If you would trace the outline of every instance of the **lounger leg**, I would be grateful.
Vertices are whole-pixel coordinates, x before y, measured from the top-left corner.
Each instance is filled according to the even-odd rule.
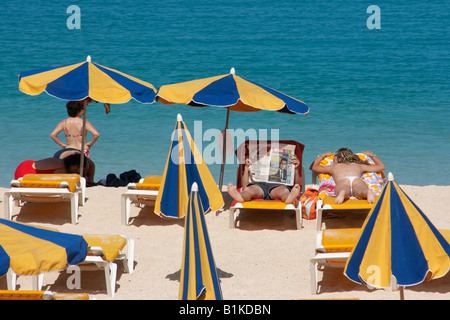
[[[316,261],[313,259],[311,259],[310,262],[310,268],[311,286],[311,292],[313,295],[317,294],[317,261]]]
[[[16,290],[17,282],[17,275],[12,269],[8,269],[7,276],[6,274],[7,280],[7,289],[10,290]],[[32,290],[39,291],[41,290],[43,283],[44,273],[43,273],[36,275],[32,275]]]
[[[124,266],[125,272],[132,274],[134,270],[134,240],[130,238],[127,238],[127,256],[125,260],[122,262],[124,262]]]
[[[301,210],[300,208],[296,208],[295,210],[296,214],[296,226],[298,230],[302,229],[302,215]]]
[[[13,206],[14,208],[14,203],[13,196],[10,194],[6,192],[5,191],[4,198],[4,215],[5,219],[11,220],[12,216]]]
[[[32,290],[35,290],[40,291],[42,287],[43,283],[44,275],[44,273],[40,273],[42,274],[34,275],[32,277]]]
[[[322,208],[318,208],[317,210],[316,227],[316,231],[320,231],[322,227],[322,213],[323,209]]]
[[[86,181],[85,178],[81,177],[80,180],[81,193],[79,194],[81,195],[80,204],[82,206],[84,206],[85,202]]]
[[[131,203],[131,199],[126,194],[122,194],[121,203],[121,221],[122,225],[128,225],[129,221],[130,211]]]
[[[70,199],[71,207],[71,223],[73,224],[77,224],[78,220],[78,193],[73,193],[75,194],[72,194]]]
[[[109,262],[105,267],[105,277],[107,290],[107,294],[111,297],[113,298],[115,294],[115,285],[117,274],[117,264],[113,263],[114,262]]]
[[[16,290],[17,276],[15,272],[11,269],[8,269],[6,277],[7,281],[7,289],[10,290]]]
[[[230,207],[229,212],[229,227],[231,228],[235,228],[235,220],[236,222],[235,211],[236,209],[234,207]]]

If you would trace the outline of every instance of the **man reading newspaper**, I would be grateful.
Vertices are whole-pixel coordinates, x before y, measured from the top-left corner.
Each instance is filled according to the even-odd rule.
[[[228,184],[228,192],[232,198],[240,202],[249,201],[253,199],[276,200],[280,200],[288,204],[293,202],[300,192],[300,175],[298,169],[300,163],[295,154],[295,146],[287,145],[282,148],[271,148],[269,157],[263,156],[259,159],[255,159],[253,163],[248,156],[245,160],[245,167],[242,177],[242,189],[240,193],[232,184]]]

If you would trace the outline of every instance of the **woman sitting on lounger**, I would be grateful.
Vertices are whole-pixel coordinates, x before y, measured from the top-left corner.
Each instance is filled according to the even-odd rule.
[[[320,162],[328,156],[333,155],[333,152],[326,152],[317,156],[310,169],[318,173],[325,173],[330,174],[335,182],[335,187],[334,192],[336,195],[335,203],[340,204],[350,197],[353,196],[359,199],[367,199],[367,203],[374,203],[375,199],[372,191],[361,178],[362,174],[365,172],[378,172],[385,169],[383,162],[371,151],[362,152],[374,161],[375,165],[372,165],[367,162],[362,160],[349,149],[347,148],[341,148],[335,153],[333,164],[329,166],[319,166]]]
[[[228,184],[228,192],[232,198],[239,202],[249,201],[253,199],[280,200],[290,205],[300,193],[301,189],[299,184],[300,180],[300,176],[298,171],[298,167],[300,163],[297,157],[294,154],[291,160],[295,167],[295,173],[294,186],[292,187],[275,183],[249,183],[249,168],[251,164],[247,157],[245,161],[245,168],[242,177],[242,183],[243,187],[240,193],[232,184]]]

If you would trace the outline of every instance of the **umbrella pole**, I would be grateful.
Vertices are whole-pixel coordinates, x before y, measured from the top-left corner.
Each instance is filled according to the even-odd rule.
[[[404,287],[402,286],[400,286],[400,300],[405,300],[404,297]]]
[[[85,111],[83,119],[82,142],[81,148],[80,163],[80,177],[83,177],[84,167],[84,148],[86,141],[86,124],[87,106],[87,102],[85,98],[84,103],[84,111]]]
[[[223,139],[222,158],[221,169],[219,183],[219,190],[222,191],[223,179],[225,162],[226,154],[226,143],[227,131],[229,122],[229,118],[230,110],[231,109],[227,108],[227,113],[225,129],[223,135]]]

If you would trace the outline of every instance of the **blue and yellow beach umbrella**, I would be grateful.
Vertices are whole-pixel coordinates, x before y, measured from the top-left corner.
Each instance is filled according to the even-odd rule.
[[[185,226],[182,265],[180,279],[179,300],[194,300],[198,299],[207,300],[222,300],[222,293],[207,228],[202,204],[199,198],[197,183],[193,183],[190,194],[187,214],[185,220]]]
[[[347,262],[344,274],[350,279],[361,284],[366,284],[375,288],[390,288],[410,286],[418,284],[427,279],[434,279],[444,276],[450,269],[450,245],[426,216],[412,201],[395,182],[391,173],[388,176],[388,182],[376,204],[366,219],[360,237]]]
[[[226,108],[227,112],[225,130],[228,130],[229,116],[230,110],[244,112],[261,111],[259,110],[275,111],[288,114],[309,114],[309,107],[303,102],[266,86],[257,83],[240,77],[235,74],[235,70],[233,67],[229,74],[222,75],[179,83],[161,86],[157,94],[157,100],[165,104],[183,104],[195,107],[202,107],[213,106]],[[220,175],[219,188],[222,188],[226,152],[223,150],[223,156]],[[223,136],[223,149],[227,145],[226,140],[226,133]]]
[[[105,67],[91,61],[91,57],[89,55],[84,62],[69,65],[65,65],[22,72],[19,75],[19,89],[23,92],[30,95],[37,95],[45,91],[50,95],[62,99],[72,101],[80,101],[87,98],[104,103],[106,114],[111,110],[109,104],[121,104],[127,102],[132,98],[141,103],[154,103],[156,96],[156,90],[151,84],[110,68]],[[86,121],[87,105],[85,99],[85,113],[83,119],[83,131],[81,149],[81,154],[84,154],[84,148],[86,140]],[[84,162],[82,158],[80,161],[80,176],[83,172]]]
[[[71,265],[75,265],[85,260],[87,253],[88,245],[82,236],[58,232],[31,226],[3,219],[0,219],[0,277],[4,275],[10,267],[15,273],[22,275],[35,275],[46,272],[62,270],[67,264]]]
[[[132,98],[141,103],[151,103],[155,102],[156,90],[151,84],[110,68],[105,67],[96,63],[92,62],[89,55],[86,61],[79,63],[40,69],[23,72],[19,73],[19,90],[30,95],[37,95],[45,91],[50,95],[65,100],[79,101],[89,97],[94,100],[105,103],[117,104],[126,103]]]
[[[205,212],[218,210],[223,207],[224,203],[222,195],[213,178],[203,158],[180,115],[178,115],[176,125],[172,135],[172,139],[161,183],[155,205],[155,213],[161,216],[176,218],[183,218],[187,212],[189,196],[192,185],[195,181],[198,185],[198,195]]]
[[[268,87],[243,78],[236,75],[233,67],[229,74],[222,75],[179,83],[161,86],[157,94],[157,99],[164,104],[185,104],[190,106],[201,107],[211,106],[220,107],[225,107],[234,111],[242,111],[247,112],[265,110],[291,114],[309,114],[309,107],[302,101],[296,99]]]

